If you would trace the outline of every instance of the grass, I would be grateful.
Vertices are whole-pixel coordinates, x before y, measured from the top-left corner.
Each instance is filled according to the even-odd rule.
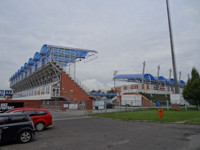
[[[159,118],[158,114],[158,110],[154,109],[155,110],[145,110],[129,112],[111,113],[95,114],[94,116],[110,118],[126,120],[146,120],[151,121],[168,122],[175,122],[187,120],[193,119],[190,121],[195,121],[196,119],[195,119],[193,118],[200,118],[200,111],[186,111],[182,110],[180,111],[164,110],[163,113],[163,118]],[[200,119],[198,119],[197,120],[198,121],[200,121]]]
[[[188,123],[192,123],[196,124],[196,123],[200,124],[200,118],[195,118],[197,119],[192,119],[185,122]]]

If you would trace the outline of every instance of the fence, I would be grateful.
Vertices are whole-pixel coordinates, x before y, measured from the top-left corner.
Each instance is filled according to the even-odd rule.
[[[87,109],[86,106],[86,105],[85,101],[81,101],[80,103],[76,104],[70,104],[66,101],[43,101],[41,107],[41,108],[53,110],[51,111],[59,111],[74,110],[83,110]]]
[[[121,103],[121,104],[114,105],[113,104],[111,108],[111,104],[106,101],[104,101],[104,104],[99,106],[94,106],[93,104],[93,113],[104,113],[115,112],[132,111],[138,110],[155,109],[161,108],[163,109],[170,110],[172,109],[172,105],[178,105],[180,104],[180,100],[179,102],[174,101],[172,102],[177,102],[172,104],[170,101],[171,100],[155,100],[157,101],[152,100],[148,101],[152,104],[148,105],[144,105],[146,104],[142,101],[140,100],[126,100],[122,102]],[[182,104],[181,103],[180,108],[185,110],[187,111],[189,109],[193,109],[196,107],[191,105],[186,104]],[[103,103],[102,101],[101,105]]]
[[[100,113],[122,112],[129,111],[144,110],[151,109],[155,109],[162,108],[168,110],[170,110],[172,105],[170,101],[162,100],[157,101],[155,102],[154,100],[150,101],[152,105],[145,106],[145,105],[143,102],[143,101],[136,100],[132,101],[129,100],[123,101],[123,103],[115,105],[111,103],[106,100],[101,100],[103,101],[94,101],[93,104],[93,109],[91,110],[87,110],[86,106],[87,106],[85,102],[83,101],[78,104],[69,104],[65,101],[43,101],[41,107],[42,108],[48,109],[52,112],[59,112],[63,115],[61,112],[65,113],[66,116],[82,116]],[[181,108],[186,110],[195,108],[193,107],[195,106],[185,105],[181,105]]]

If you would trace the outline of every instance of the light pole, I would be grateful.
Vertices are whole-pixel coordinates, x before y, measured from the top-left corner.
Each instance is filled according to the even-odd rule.
[[[177,75],[176,68],[175,55],[174,50],[173,39],[171,25],[170,14],[169,9],[168,0],[166,0],[167,10],[168,20],[169,30],[170,40],[171,48],[172,62],[173,68],[174,78],[175,92],[177,95],[179,92],[177,81]]]
[[[114,92],[116,92],[115,89],[115,76],[117,75],[118,71],[116,69],[113,74],[114,86]]]
[[[113,76],[114,84],[114,93],[115,93],[117,98],[116,101],[118,101],[120,107],[120,99],[119,101],[116,93],[115,84],[115,76],[117,76],[118,71],[116,69],[113,74],[114,78]]]

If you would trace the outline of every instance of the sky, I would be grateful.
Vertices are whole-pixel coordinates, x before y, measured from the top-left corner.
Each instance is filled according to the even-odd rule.
[[[141,74],[144,60],[146,62],[145,73],[149,73],[156,76],[158,64],[160,67],[160,75],[169,78],[169,70],[172,66],[171,54],[166,6],[166,0],[0,0],[0,69],[0,89],[9,89],[9,78],[31,57],[33,57],[35,52],[39,52],[42,46],[46,44],[82,48],[94,50],[98,51],[98,58],[92,61],[85,63],[81,62],[77,63],[76,72],[77,78],[85,84],[90,90],[109,89],[113,86],[113,73],[116,69],[119,74]],[[190,74],[193,66],[200,72],[200,63],[199,59],[200,53],[200,0],[169,0],[173,35],[177,69],[177,73],[181,72],[181,79],[187,81],[188,72]]]

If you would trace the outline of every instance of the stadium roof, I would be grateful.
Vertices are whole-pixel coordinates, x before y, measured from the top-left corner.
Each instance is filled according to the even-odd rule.
[[[52,60],[58,62],[58,64],[64,67],[66,67],[68,63],[74,63],[83,59],[87,59],[87,61],[93,60],[94,59],[98,57],[96,56],[98,53],[98,52],[94,50],[85,49],[81,48],[77,48],[60,46],[44,44],[41,49],[40,52],[36,52],[33,57],[34,58],[29,58],[28,62],[25,62],[23,66],[22,65],[18,71],[13,74],[10,78],[10,81],[15,79],[18,75],[22,74],[30,68],[30,67],[35,65],[37,62],[37,64],[36,67],[38,64],[42,62],[42,58],[45,58],[49,60],[45,60],[48,61],[51,59],[54,59]],[[47,58],[52,50],[56,50],[58,52],[54,55],[56,55],[56,57],[52,56],[50,56],[52,58],[49,59]],[[65,51],[65,54],[63,54],[64,52],[62,51]],[[65,56],[60,56],[62,54]],[[59,53],[59,57],[58,55]],[[56,58],[57,57],[59,58]],[[64,57],[66,58],[63,58]],[[41,65],[40,66],[41,68]]]
[[[112,79],[117,80],[131,82],[141,82],[142,80],[142,74],[121,74],[117,75]],[[152,84],[157,82],[157,77],[154,76],[150,74],[144,74],[144,82],[152,82]],[[171,83],[169,84],[174,84],[174,80],[172,77],[170,80],[162,76],[159,76],[158,80],[159,82],[168,84]],[[186,83],[182,80],[180,80],[179,84],[181,85],[185,85]]]

